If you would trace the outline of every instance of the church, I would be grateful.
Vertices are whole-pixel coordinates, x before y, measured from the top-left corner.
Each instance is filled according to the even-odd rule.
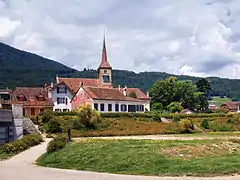
[[[56,84],[52,87],[51,94],[51,98],[54,103],[54,111],[69,111],[78,109],[82,105],[88,104],[94,109],[100,112],[141,112],[150,111],[150,100],[149,95],[144,93],[138,88],[117,87],[113,87],[112,68],[108,61],[106,47],[105,38],[104,36],[102,52],[102,56],[100,64],[97,70],[98,75],[96,79],[86,78],[66,78],[56,77]],[[130,95],[134,93],[134,96]]]

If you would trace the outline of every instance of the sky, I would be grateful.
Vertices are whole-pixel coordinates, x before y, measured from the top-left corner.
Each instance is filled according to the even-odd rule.
[[[105,31],[107,44],[108,60],[114,69],[123,69],[137,72],[150,71],[157,71],[183,75],[204,76],[216,76],[232,78],[240,78],[240,0],[100,0],[0,0],[0,41],[14,47],[46,57],[62,63],[70,67],[80,70],[85,68],[96,69],[100,63],[103,37]]]

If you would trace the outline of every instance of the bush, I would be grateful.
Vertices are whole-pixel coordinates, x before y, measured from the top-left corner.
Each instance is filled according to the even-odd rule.
[[[163,106],[162,103],[153,103],[151,106],[151,110],[154,111],[162,111],[163,110]]]
[[[48,123],[53,117],[53,112],[49,111],[47,111],[43,113],[42,119],[42,123]]]
[[[154,113],[153,118],[151,118],[155,121],[162,122],[161,117],[162,116],[158,113]]]
[[[194,125],[190,120],[186,119],[185,120],[181,120],[180,123],[181,129],[181,133],[192,133],[192,132],[194,129]]]
[[[204,119],[201,123],[201,127],[203,127],[205,129],[209,129],[209,124],[207,119]]]
[[[172,118],[174,122],[179,122],[180,121],[180,117],[178,116],[173,116],[173,118]]]
[[[9,143],[2,146],[2,151],[8,154],[15,154],[23,151],[33,146],[40,144],[40,143],[44,141],[43,140],[41,136],[39,135],[27,135],[25,136],[21,139],[19,139],[15,141]]]
[[[79,121],[81,121],[77,123],[79,123],[82,122],[83,126],[87,129],[92,129],[96,128],[97,125],[101,122],[101,118],[99,112],[95,110],[92,110],[92,107],[89,105],[85,105],[79,108],[81,109],[78,110],[79,116]]]
[[[173,113],[182,111],[183,109],[183,108],[180,104],[179,102],[172,102],[171,104],[167,106],[167,109],[171,112]]]
[[[60,133],[62,131],[61,124],[55,119],[51,119],[45,126],[46,133]]]
[[[55,138],[51,141],[49,143],[47,147],[47,153],[52,153],[59,150],[64,148],[66,145],[68,141],[67,137],[63,136],[59,136]]]

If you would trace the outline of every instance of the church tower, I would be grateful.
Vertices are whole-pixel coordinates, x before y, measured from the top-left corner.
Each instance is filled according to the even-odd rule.
[[[107,57],[107,53],[105,39],[105,35],[103,41],[102,57],[101,62],[98,68],[98,76],[100,87],[108,88],[112,88],[112,68],[108,61]]]

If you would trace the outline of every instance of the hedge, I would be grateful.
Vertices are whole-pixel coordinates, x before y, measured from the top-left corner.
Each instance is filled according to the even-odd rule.
[[[6,144],[2,146],[1,147],[1,151],[5,152],[7,154],[16,154],[21,152],[33,146],[40,144],[43,140],[41,136],[39,135],[27,135],[22,138],[12,142]]]
[[[58,136],[51,141],[49,143],[47,147],[47,153],[52,153],[59,150],[64,148],[68,142],[68,138],[64,136]]]

